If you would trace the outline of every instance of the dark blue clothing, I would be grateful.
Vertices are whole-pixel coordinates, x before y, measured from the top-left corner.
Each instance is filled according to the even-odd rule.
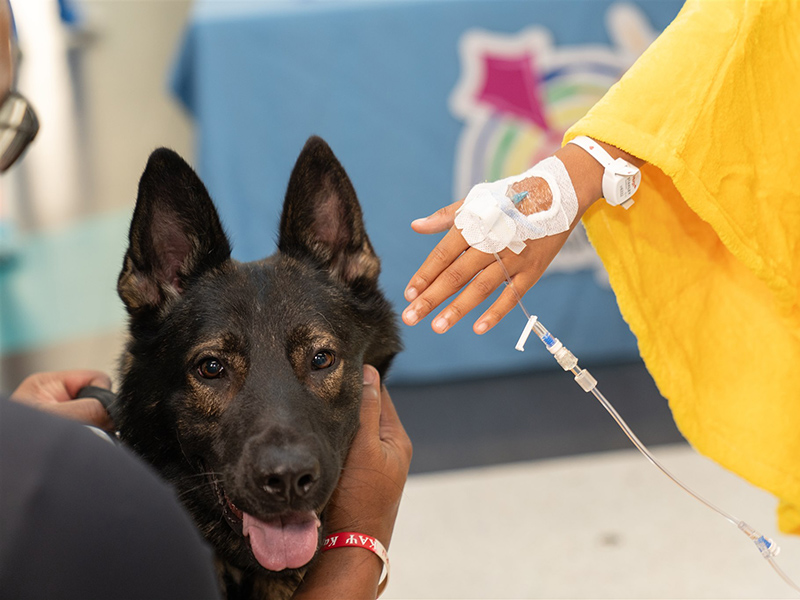
[[[164,600],[220,598],[210,550],[175,497],[173,491],[129,451],[106,441],[81,424],[62,419],[3,398],[0,402],[0,598],[12,600],[70,599],[83,600],[101,599]]]

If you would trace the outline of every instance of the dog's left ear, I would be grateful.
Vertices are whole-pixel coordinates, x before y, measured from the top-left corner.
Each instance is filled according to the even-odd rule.
[[[361,209],[354,189],[345,171],[325,141],[318,137],[310,137],[301,152],[291,175],[284,204],[280,227],[279,250],[285,254],[301,258],[309,258],[330,272],[341,281],[351,286],[376,285],[380,269],[380,262],[371,245],[364,226]]]

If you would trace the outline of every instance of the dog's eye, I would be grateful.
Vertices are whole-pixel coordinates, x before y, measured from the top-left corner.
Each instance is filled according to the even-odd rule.
[[[335,361],[335,357],[333,353],[327,350],[323,350],[316,353],[312,359],[312,367],[318,370],[322,369],[326,369],[332,366]]]
[[[225,370],[222,363],[217,358],[207,358],[199,365],[198,370],[199,374],[204,378],[209,379],[219,378]]]

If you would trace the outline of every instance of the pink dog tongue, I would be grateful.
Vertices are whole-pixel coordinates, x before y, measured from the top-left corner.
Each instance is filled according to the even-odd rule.
[[[252,551],[259,563],[268,570],[279,571],[289,568],[299,568],[308,563],[317,551],[319,520],[313,511],[267,522],[261,521],[246,513],[243,513],[243,534],[249,538]]]

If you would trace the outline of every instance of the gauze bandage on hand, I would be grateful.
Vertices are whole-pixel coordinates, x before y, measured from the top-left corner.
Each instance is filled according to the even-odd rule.
[[[456,214],[455,225],[470,246],[486,253],[498,252],[507,248],[518,254],[524,249],[526,241],[560,233],[568,230],[577,214],[578,202],[571,180],[562,162],[557,157],[549,157],[522,174],[490,183],[477,184],[470,190],[463,204]],[[542,178],[551,189],[552,201],[548,209],[528,215],[522,214],[511,200],[513,193],[509,188],[516,183],[532,177]]]

